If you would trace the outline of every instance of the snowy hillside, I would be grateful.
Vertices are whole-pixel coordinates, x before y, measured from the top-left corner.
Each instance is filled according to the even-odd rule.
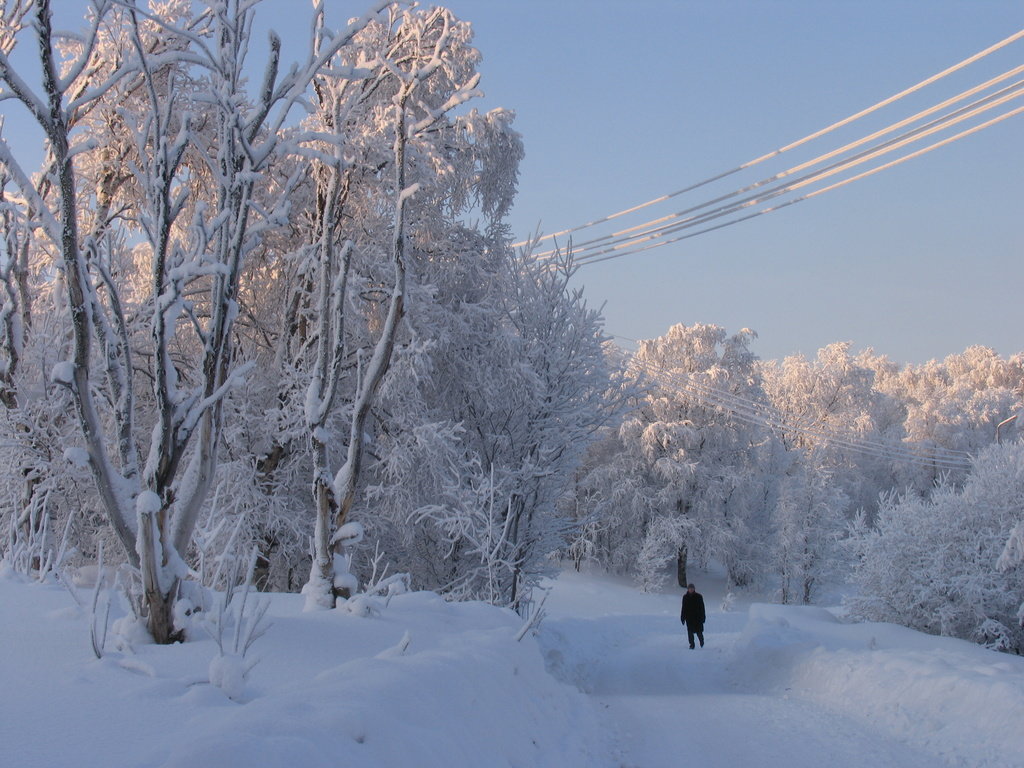
[[[273,624],[251,651],[260,658],[237,702],[205,681],[217,648],[211,639],[168,647],[142,645],[95,660],[89,645],[89,616],[60,585],[31,584],[8,572],[0,578],[0,670],[5,763],[19,768],[139,766],[308,768],[346,766],[579,766],[649,768],[678,765],[685,754],[703,766],[1018,766],[1024,763],[1024,660],[888,625],[842,623],[826,610],[741,603],[724,612],[721,582],[713,576],[696,575],[708,604],[707,647],[690,652],[678,622],[678,593],[644,594],[616,579],[566,572],[553,587],[539,636],[514,640],[522,621],[511,612],[479,604],[448,604],[429,592],[396,596],[379,615],[363,617],[341,611],[303,613],[300,595],[274,595],[268,615]]]

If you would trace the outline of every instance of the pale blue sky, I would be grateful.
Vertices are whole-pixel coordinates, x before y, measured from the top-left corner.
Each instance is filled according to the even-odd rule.
[[[487,105],[515,108],[527,150],[512,224],[525,236],[540,222],[545,232],[563,229],[681,188],[778,148],[892,95],[1024,28],[1024,3],[1020,0],[835,2],[830,0],[722,1],[450,0],[449,7],[475,25]],[[798,352],[811,355],[828,342],[846,340],[905,362],[920,362],[984,343],[1005,355],[1024,350],[1024,233],[1024,116],[1019,116],[918,159],[799,205],[681,243],[582,268],[578,277],[593,304],[604,303],[608,332],[632,338],[657,337],[675,322],[720,324],[732,332],[748,326],[760,334],[754,350],[767,359]],[[906,101],[919,110],[1024,62],[1023,40]],[[793,153],[793,165],[917,110],[896,107]],[[790,167],[787,154],[764,171],[683,200],[697,202]]]

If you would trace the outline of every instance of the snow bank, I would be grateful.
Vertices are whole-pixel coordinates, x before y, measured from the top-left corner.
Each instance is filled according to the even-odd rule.
[[[1021,766],[1024,754],[1024,658],[998,654],[961,640],[931,636],[886,623],[847,624],[824,609],[756,604],[750,607],[748,624],[739,637],[734,671],[747,683],[794,692],[836,712],[869,722],[872,726],[927,751],[950,764],[977,766]]]
[[[467,630],[460,606],[432,603],[433,609],[448,613],[453,631],[432,647],[416,651],[417,630],[410,630],[411,645],[403,655],[385,653],[352,659],[319,673],[310,681],[272,697],[259,698],[204,725],[163,764],[167,768],[193,768],[199,764],[224,765],[225,755],[243,755],[265,768],[304,766],[467,766],[496,765],[552,766],[601,764],[591,749],[602,741],[596,732],[589,703],[569,687],[558,684],[547,674],[534,644],[513,642],[514,621],[490,630]],[[428,598],[421,593],[392,601],[390,610],[400,617]]]
[[[436,767],[609,765],[610,748],[593,703],[546,673],[535,639],[513,640],[521,621],[515,614],[480,604],[449,604],[430,592],[395,596],[380,617],[361,618],[342,611],[304,612],[300,595],[272,595],[268,618],[273,624],[252,649],[259,661],[234,701],[209,683],[210,662],[218,653],[212,639],[165,647],[147,645],[95,660],[89,644],[89,617],[61,586],[28,584],[10,574],[0,576],[0,677],[5,683],[0,712],[5,731],[4,760],[21,768],[132,766],[136,768],[254,768]]]

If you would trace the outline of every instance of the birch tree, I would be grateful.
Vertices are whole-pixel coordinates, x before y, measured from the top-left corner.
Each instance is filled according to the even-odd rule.
[[[290,183],[272,189],[260,185],[278,154],[286,120],[316,73],[384,4],[322,44],[320,51],[284,75],[279,74],[280,41],[272,35],[260,92],[250,100],[243,89],[254,3],[226,0],[195,8],[189,3],[170,3],[158,13],[145,13],[131,5],[98,0],[90,4],[87,31],[66,41],[53,33],[50,0],[26,3],[32,22],[6,29],[6,37],[34,36],[43,80],[33,89],[14,67],[6,49],[0,56],[1,99],[20,101],[46,134],[48,192],[37,191],[6,142],[0,143],[0,161],[41,223],[40,232],[59,253],[72,333],[70,357],[53,368],[53,379],[70,389],[96,489],[129,562],[140,568],[148,628],[159,643],[179,638],[172,611],[180,579],[188,574],[180,555],[185,552],[216,467],[224,400],[246,371],[234,358],[233,337],[240,277],[245,260],[265,232],[282,222]],[[128,239],[114,239],[106,222],[88,229],[86,205],[79,192],[81,157],[97,150],[80,129],[82,117],[125,89],[139,89],[144,107],[127,129],[136,151],[133,170],[143,189],[134,212],[151,270],[146,294],[137,309],[149,330],[156,416],[146,451],[136,441],[135,374],[124,283],[110,267],[114,248]],[[182,104],[175,89],[186,76],[196,83],[196,97]],[[190,179],[201,176],[210,182],[210,194],[192,201]],[[191,146],[203,164],[190,166],[182,162]],[[190,201],[194,215],[186,224],[178,220]],[[175,360],[175,349],[195,350]]]
[[[364,49],[342,52],[341,63],[357,57],[373,66],[373,74],[361,83],[327,74],[315,82],[321,111],[317,123],[322,143],[313,248],[317,289],[312,316],[316,348],[305,402],[306,424],[314,459],[314,494],[316,513],[313,566],[305,589],[308,606],[332,607],[337,594],[347,595],[351,588],[344,548],[345,538],[359,529],[347,525],[355,502],[364,459],[364,445],[378,391],[391,364],[406,309],[408,207],[421,182],[410,180],[410,162],[422,165],[432,157],[425,137],[438,131],[450,112],[477,94],[478,77],[463,55],[470,29],[445,9],[403,10],[393,7],[386,22],[369,26],[357,41]],[[378,188],[373,205],[380,208],[383,199],[391,198],[389,236],[383,241],[347,233],[342,226],[342,215],[355,208],[365,233],[374,217],[351,200],[364,170],[349,158],[373,154],[377,147],[359,146],[366,134],[392,137],[390,154],[381,156],[376,171],[391,173],[391,182]],[[384,286],[378,283],[375,290],[385,294],[377,329],[362,337],[346,332],[346,314],[353,304],[351,272],[356,249],[386,260],[392,273]],[[346,379],[351,380],[344,458],[332,477],[328,426]]]

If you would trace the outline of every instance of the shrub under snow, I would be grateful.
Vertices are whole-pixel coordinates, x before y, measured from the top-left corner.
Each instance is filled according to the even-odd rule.
[[[1024,516],[1024,446],[1019,444],[993,446],[979,456],[962,491],[942,484],[927,501],[913,495],[886,497],[880,507],[876,529],[861,532],[854,540],[860,559],[855,575],[861,592],[848,602],[853,613],[861,618],[897,623],[929,633],[968,639],[999,650],[1024,654],[1024,633],[1018,613],[1024,594],[1024,565],[999,568],[999,560],[1013,531]]]

